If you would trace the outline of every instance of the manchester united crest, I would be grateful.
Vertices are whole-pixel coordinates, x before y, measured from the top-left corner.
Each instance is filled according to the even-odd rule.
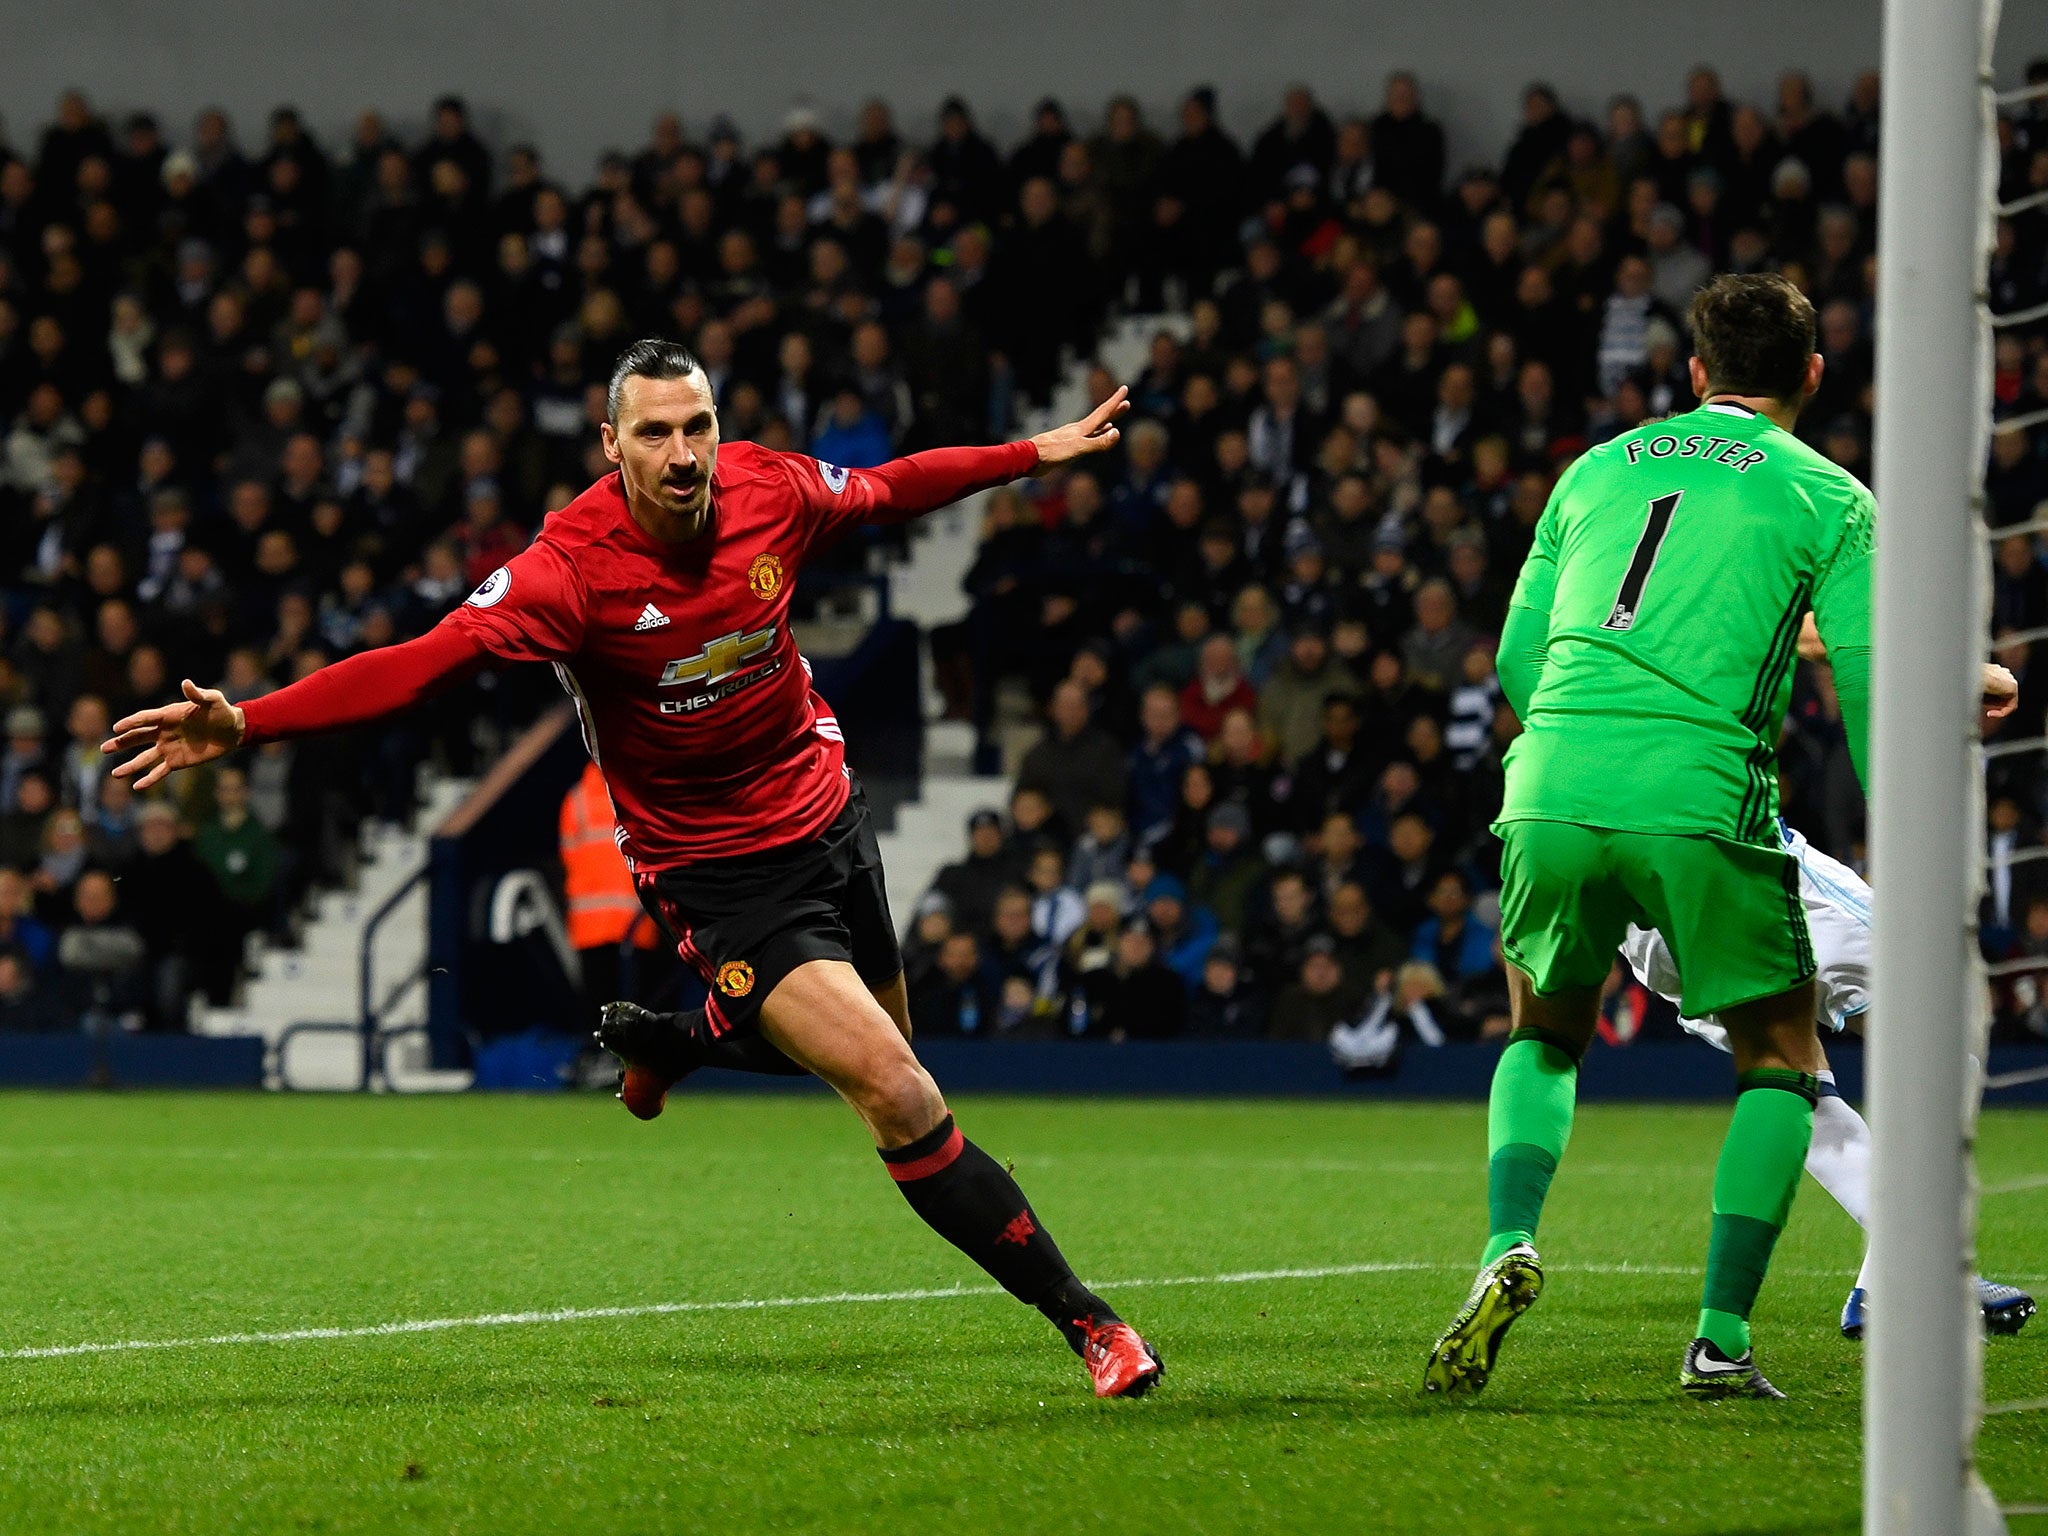
[[[751,590],[759,599],[767,601],[777,596],[783,584],[783,570],[779,558],[771,553],[763,553],[754,559],[748,571],[748,579]]]
[[[735,999],[742,998],[750,993],[754,985],[754,974],[749,964],[741,960],[731,960],[721,965],[716,974],[716,985],[721,993]]]

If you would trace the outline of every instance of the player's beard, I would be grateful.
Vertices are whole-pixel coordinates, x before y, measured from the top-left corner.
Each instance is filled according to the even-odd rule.
[[[663,480],[664,501],[671,513],[693,527],[700,526],[708,510],[710,477],[702,472],[683,481]]]
[[[686,478],[662,474],[655,481],[643,499],[659,510],[660,527],[657,531],[662,538],[679,541],[694,538],[708,525],[712,476],[708,466],[700,466],[696,474]]]

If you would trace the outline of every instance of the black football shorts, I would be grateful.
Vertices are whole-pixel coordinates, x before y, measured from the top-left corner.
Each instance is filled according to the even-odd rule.
[[[815,959],[847,960],[871,988],[899,976],[904,965],[887,900],[878,842],[864,791],[855,778],[846,807],[825,830],[813,838],[753,853],[700,861],[673,870],[639,872],[635,882],[641,903],[708,987],[707,1014],[716,1034],[757,1029],[761,1003],[793,969]]]

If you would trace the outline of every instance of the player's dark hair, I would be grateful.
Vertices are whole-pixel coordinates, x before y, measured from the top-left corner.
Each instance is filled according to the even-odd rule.
[[[658,380],[674,380],[684,378],[699,370],[701,365],[691,350],[680,343],[654,338],[646,338],[635,342],[620,355],[611,374],[607,396],[608,418],[615,428],[618,421],[624,385],[629,378],[637,376]]]
[[[1717,276],[1696,295],[1691,309],[1694,349],[1705,369],[1710,391],[1793,402],[1801,398],[1809,362],[1815,350],[1816,316],[1812,304],[1794,284],[1777,273]]]

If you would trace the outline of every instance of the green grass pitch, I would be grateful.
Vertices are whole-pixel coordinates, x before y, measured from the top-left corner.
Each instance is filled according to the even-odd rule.
[[[1475,1406],[1449,1409],[1418,1392],[1425,1347],[1462,1298],[1484,1230],[1482,1107],[969,1099],[958,1106],[964,1129],[1016,1169],[1051,1231],[1167,1357],[1166,1383],[1144,1402],[1098,1404],[1057,1336],[921,1227],[895,1193],[847,1112],[825,1098],[685,1098],[645,1126],[602,1097],[355,1098],[8,1095],[0,1111],[0,1532],[514,1532],[937,1531],[1852,1531],[1858,1506],[1860,1353],[1833,1325],[1860,1247],[1851,1223],[1807,1181],[1757,1315],[1760,1362],[1794,1400],[1783,1405],[1687,1403],[1673,1385],[1694,1316],[1719,1109],[1584,1109],[1543,1232],[1550,1284]],[[23,1349],[579,1309],[770,1299],[803,1303],[40,1357]],[[1982,1250],[1991,1273],[2040,1283],[2048,1186],[2007,1189],[1984,1200]],[[2048,1414],[1994,1416],[1980,1440],[1985,1475],[2007,1502],[2048,1499]],[[1980,1164],[1994,1190],[2048,1172],[2048,1116],[1987,1115]],[[2048,1397],[2048,1320],[1988,1348],[1988,1399]],[[815,1298],[967,1288],[920,1299]],[[1336,1267],[1358,1273],[1217,1278]]]

